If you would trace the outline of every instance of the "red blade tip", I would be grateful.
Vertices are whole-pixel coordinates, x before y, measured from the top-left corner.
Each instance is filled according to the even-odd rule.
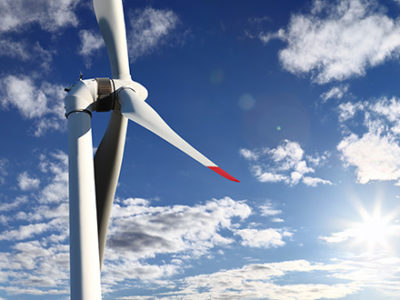
[[[212,170],[222,176],[232,181],[237,182],[241,182],[235,178],[217,166],[208,166],[208,168]]]

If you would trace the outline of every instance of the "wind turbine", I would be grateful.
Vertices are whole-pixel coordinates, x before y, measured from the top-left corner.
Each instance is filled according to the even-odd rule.
[[[190,145],[171,129],[152,107],[145,102],[149,92],[140,84],[131,80],[128,56],[122,0],[93,0],[95,14],[107,48],[112,74],[112,79],[104,78],[81,80],[72,86],[65,100],[66,116],[68,120],[69,182],[70,214],[70,256],[71,300],[101,300],[100,270],[102,264],[108,224],[122,162],[128,119],[133,121],[151,131],[202,164],[224,177],[233,181],[240,182],[224,171]],[[91,127],[92,111],[112,111],[108,126],[93,160],[93,149]]]

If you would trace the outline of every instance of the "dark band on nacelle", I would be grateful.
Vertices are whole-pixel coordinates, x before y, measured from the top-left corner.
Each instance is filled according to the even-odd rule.
[[[101,97],[110,95],[114,90],[112,81],[108,78],[96,78],[95,80],[97,81],[98,87],[98,97]]]
[[[80,112],[84,112],[89,114],[91,118],[92,116],[92,115],[91,111],[84,109],[80,110],[73,110],[65,114],[65,117],[68,118],[70,114],[71,115],[73,113]]]
[[[114,109],[115,103],[114,91],[115,89],[114,82],[108,78],[96,78],[95,80],[97,81],[98,87],[98,97],[95,106],[95,111],[100,112],[105,112]]]

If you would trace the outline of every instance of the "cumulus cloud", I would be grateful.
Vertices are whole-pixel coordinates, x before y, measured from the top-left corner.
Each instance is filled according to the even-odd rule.
[[[252,210],[247,204],[227,198],[209,201],[203,205],[189,206],[178,205],[171,207],[151,207],[148,201],[140,199],[126,199],[114,207],[112,221],[113,225],[107,244],[116,251],[130,252],[138,258],[143,257],[153,257],[158,253],[172,253],[189,251],[194,255],[204,255],[211,248],[217,245],[224,245],[232,243],[233,239],[222,236],[219,231],[223,229],[231,230],[231,219],[235,217],[247,218]]]
[[[372,131],[365,134],[360,137],[355,134],[352,134],[346,137],[338,144],[337,149],[341,152],[342,160],[346,162],[347,165],[351,165],[356,167],[357,178],[359,183],[366,183],[372,180],[395,180],[400,178],[400,163],[398,159],[400,158],[400,148],[394,138],[390,135],[383,135],[379,132]]]
[[[383,97],[370,102],[344,103],[339,106],[339,119],[344,129],[345,135],[337,146],[337,148],[345,165],[355,167],[358,182],[363,184],[375,180],[390,180],[399,181],[400,177],[400,148],[399,144],[400,132],[400,100],[394,97],[390,99]],[[351,128],[352,121],[357,115],[362,119],[361,130]]]
[[[287,47],[279,52],[279,57],[284,69],[295,74],[311,73],[314,81],[321,84],[336,80],[344,80],[354,76],[361,76],[365,74],[367,69],[383,63],[388,60],[398,56],[400,48],[400,32],[399,21],[388,16],[376,1],[348,0],[324,1],[314,0],[311,10],[308,14],[296,14],[292,16],[289,24],[282,34],[269,33],[260,36],[261,41],[267,42],[272,38],[281,38],[287,42]]]
[[[24,191],[35,189],[37,189],[38,188],[40,184],[40,180],[38,178],[30,177],[26,171],[19,175],[17,181],[18,181],[18,185],[21,190]]]
[[[305,155],[304,151],[298,143],[289,140],[285,140],[276,148],[267,148],[251,150],[249,149],[240,149],[240,155],[250,162],[250,167],[253,174],[259,182],[283,182],[290,185],[296,185],[300,182],[310,186],[315,186],[319,184],[332,184],[329,180],[325,180],[317,177],[305,176],[305,174],[314,173],[315,169],[308,166],[309,162],[317,166],[318,163],[322,161],[324,156],[320,156],[317,154],[313,156]],[[326,158],[328,154],[324,154]]]
[[[16,31],[24,29],[29,25],[34,24],[39,24],[42,29],[51,32],[58,30],[60,28],[68,26],[77,26],[78,22],[78,19],[74,11],[78,3],[78,0],[61,0],[57,1],[47,0],[4,0],[0,2],[0,18],[2,21],[0,24],[0,32]]]
[[[137,58],[149,54],[162,44],[167,42],[171,33],[176,27],[179,21],[179,17],[171,10],[160,10],[149,7],[148,8],[136,10],[130,19],[131,31],[128,37],[128,46],[131,58]]]
[[[40,85],[36,84],[32,78],[24,75],[16,76],[12,74],[2,78],[3,86],[2,93],[0,102],[3,108],[9,110],[15,107],[24,118],[35,120],[35,126],[34,135],[39,136],[43,135],[48,129],[57,130],[61,130],[64,126],[65,123],[63,99],[65,95],[64,88],[60,85],[54,84],[44,81]]]
[[[165,282],[160,279],[182,272],[182,263],[189,264],[193,258],[199,261],[200,257],[210,256],[212,251],[216,252],[218,248],[235,246],[236,240],[246,247],[260,247],[265,248],[285,246],[285,239],[290,237],[292,233],[287,230],[279,228],[255,229],[249,229],[242,223],[250,216],[252,209],[243,201],[237,201],[227,197],[219,199],[213,199],[201,204],[194,205],[152,206],[149,200],[138,198],[131,198],[120,200],[113,208],[111,226],[105,256],[103,284],[111,289],[116,284],[126,284],[131,280],[139,279],[143,281],[150,281],[155,284],[160,281],[167,286],[171,286],[171,282]],[[148,263],[162,254],[163,262],[156,265]]]

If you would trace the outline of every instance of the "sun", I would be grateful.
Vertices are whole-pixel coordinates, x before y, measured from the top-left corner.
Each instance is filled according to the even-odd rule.
[[[368,216],[360,223],[355,225],[354,229],[355,237],[358,241],[367,244],[368,248],[372,250],[378,246],[386,246],[388,239],[390,235],[392,226],[387,218],[383,217],[379,215],[371,215],[373,216]]]
[[[357,209],[361,217],[361,221],[359,222],[352,223],[349,230],[353,239],[353,243],[364,248],[364,250],[369,252],[391,250],[390,241],[394,236],[398,235],[400,229],[400,225],[396,224],[394,221],[396,214],[392,212],[392,213],[384,215],[381,214],[380,206],[377,204],[371,214],[365,208],[361,206]]]

